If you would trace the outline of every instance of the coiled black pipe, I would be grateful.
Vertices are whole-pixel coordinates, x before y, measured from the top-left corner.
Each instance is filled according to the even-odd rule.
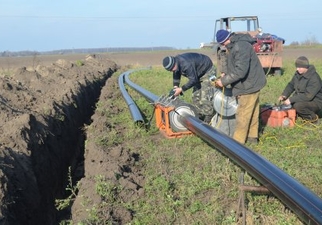
[[[180,122],[188,129],[205,141],[210,145],[225,155],[255,178],[287,206],[304,222],[311,225],[322,225],[322,199],[296,180],[292,177],[260,155],[234,140],[227,135],[204,123],[199,119],[188,114],[183,113],[180,117]],[[155,102],[158,97],[139,86],[131,82],[128,78],[129,72],[124,79],[131,87],[142,95],[150,102]]]

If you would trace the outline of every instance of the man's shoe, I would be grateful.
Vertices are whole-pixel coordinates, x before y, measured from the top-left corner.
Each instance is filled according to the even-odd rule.
[[[314,119],[308,120],[308,122],[312,123],[310,124],[319,125],[320,123],[319,117],[317,114]]]
[[[246,141],[246,143],[251,144],[258,144],[259,140],[258,138],[248,137]]]
[[[317,115],[316,114],[316,119],[313,121],[312,122],[313,124],[318,125],[320,124],[319,116]]]

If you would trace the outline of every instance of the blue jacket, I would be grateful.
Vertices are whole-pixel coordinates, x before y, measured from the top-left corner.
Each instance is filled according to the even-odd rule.
[[[212,68],[213,64],[212,60],[207,56],[199,53],[194,53],[190,52],[192,53],[185,53],[175,56],[175,59],[178,66],[177,70],[173,72],[173,84],[174,86],[178,86],[180,85],[181,75],[188,78],[188,79],[187,83],[181,86],[182,90],[185,91],[191,88],[196,86],[196,87],[200,86],[200,79],[204,74],[205,76],[206,72]]]

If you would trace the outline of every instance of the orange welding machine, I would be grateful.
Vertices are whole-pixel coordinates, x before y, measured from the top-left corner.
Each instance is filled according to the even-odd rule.
[[[156,125],[159,129],[162,134],[169,138],[181,137],[185,135],[190,135],[193,133],[181,124],[181,120],[180,122],[182,113],[187,113],[193,116],[197,116],[196,109],[191,105],[180,100],[180,99],[167,96],[162,96],[154,103],[155,107],[155,111]]]
[[[293,127],[295,124],[296,114],[296,110],[291,107],[291,105],[287,105],[281,104],[283,105],[264,105],[261,109],[261,118],[263,125],[265,125],[271,127]]]

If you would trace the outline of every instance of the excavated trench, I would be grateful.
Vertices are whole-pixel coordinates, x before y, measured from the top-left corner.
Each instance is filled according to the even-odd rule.
[[[73,176],[73,181],[79,180],[84,174],[84,146],[85,136],[84,127],[89,124],[102,88],[108,79],[117,69],[116,64],[108,60],[93,55],[80,62],[72,63],[60,61],[47,68],[39,67],[31,72],[24,68],[16,72],[13,79],[3,78],[0,83],[4,89],[1,93],[2,103],[1,112],[2,124],[0,130],[1,137],[0,150],[0,198],[1,202],[0,211],[0,224],[20,225],[33,224],[58,224],[68,211],[59,212],[55,207],[55,199],[64,199],[68,194],[66,190],[69,176]]]

